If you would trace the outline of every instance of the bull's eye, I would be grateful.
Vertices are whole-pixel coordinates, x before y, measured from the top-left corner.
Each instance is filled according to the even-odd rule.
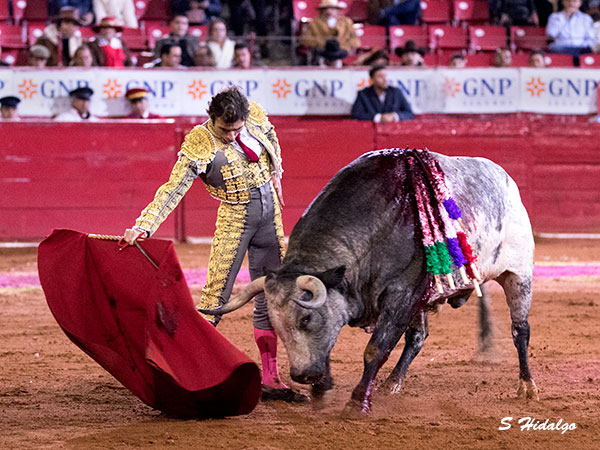
[[[300,320],[300,329],[306,329],[310,323],[311,319],[311,315],[310,313],[306,313]]]

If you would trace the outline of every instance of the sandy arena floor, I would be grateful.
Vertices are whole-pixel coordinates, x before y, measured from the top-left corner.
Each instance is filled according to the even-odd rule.
[[[430,319],[430,336],[410,370],[401,395],[389,396],[377,391],[372,414],[358,420],[344,420],[339,415],[362,371],[362,351],[370,336],[360,329],[344,328],[332,355],[332,371],[337,385],[321,402],[300,406],[261,402],[249,416],[204,421],[171,419],[145,405],[67,339],[51,315],[40,287],[35,285],[36,249],[0,249],[0,442],[0,449],[76,448],[81,449],[179,448],[200,449],[395,449],[406,448],[431,449],[461,448],[506,449],[600,449],[600,332],[600,241],[540,241],[537,246],[533,304],[530,317],[531,330],[530,364],[540,392],[540,402],[516,400],[518,373],[517,355],[511,339],[508,309],[498,286],[492,288],[494,332],[494,352],[484,356],[477,354],[477,303],[472,299],[458,311],[447,307]],[[218,329],[254,360],[260,359],[252,338],[251,307],[227,316]],[[206,267],[207,247],[178,245],[177,250],[182,266],[188,270]],[[577,425],[572,431],[521,430],[518,421],[525,417]],[[380,372],[380,380],[389,374],[400,355],[401,344]],[[285,379],[289,380],[285,352],[280,345],[280,367]],[[501,419],[512,416],[512,429],[500,431]],[[199,287],[193,286],[193,293],[199,296]]]

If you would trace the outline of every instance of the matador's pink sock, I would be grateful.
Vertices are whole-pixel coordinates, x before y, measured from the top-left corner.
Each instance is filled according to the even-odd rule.
[[[281,382],[278,371],[277,358],[277,336],[274,330],[262,330],[254,327],[254,333],[255,341],[260,352],[262,367],[262,382],[264,385],[276,388],[287,388],[287,386]]]

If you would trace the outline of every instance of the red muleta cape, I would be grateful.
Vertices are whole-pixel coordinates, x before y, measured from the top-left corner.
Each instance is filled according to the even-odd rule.
[[[117,242],[90,238],[85,234],[70,230],[56,230],[39,245],[38,256],[39,276],[50,310],[63,330],[70,339],[145,403],[172,416],[187,417],[218,417],[250,413],[257,404],[261,391],[260,373],[256,364],[234,346],[198,314],[171,242],[157,239],[146,240],[140,245],[158,266],[156,270],[135,246],[120,251]]]

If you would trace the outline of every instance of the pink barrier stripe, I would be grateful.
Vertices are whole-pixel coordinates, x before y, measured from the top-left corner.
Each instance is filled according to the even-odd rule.
[[[584,276],[600,276],[600,265],[567,265],[563,266],[535,266],[534,271],[534,278],[560,278]],[[0,274],[0,288],[14,288],[39,287],[40,285],[38,276],[36,272],[4,272]],[[184,269],[184,275],[189,286],[194,288],[204,286],[206,280],[207,268],[199,269]],[[243,268],[237,276],[236,281],[242,284],[246,284],[250,282],[250,276],[247,268]]]

